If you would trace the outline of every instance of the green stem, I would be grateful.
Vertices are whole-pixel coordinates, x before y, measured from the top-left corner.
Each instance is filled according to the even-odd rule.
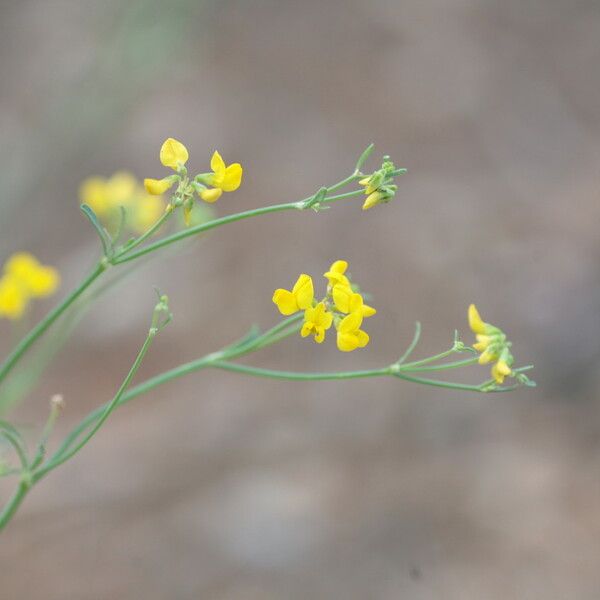
[[[472,365],[478,363],[478,357],[472,357],[474,358],[465,359],[460,361],[456,361],[440,365],[422,366],[413,367],[409,364],[401,365],[400,367],[400,371],[417,372],[421,372],[438,371]]]
[[[298,380],[330,380],[351,379],[373,377],[384,376],[392,374],[389,367],[377,369],[366,370],[331,372],[323,372],[319,373],[284,371],[259,368],[223,361],[217,360],[210,363],[210,366],[219,369],[261,377],[275,379]]]
[[[460,390],[482,392],[482,385],[473,385],[456,383],[437,380],[414,377],[401,372],[395,372],[394,376],[407,381],[436,387],[440,387],[450,389],[456,389]]]
[[[299,202],[292,202],[283,204],[273,205],[238,213],[217,219],[188,228],[175,233],[150,244],[132,253],[127,253],[118,257],[113,260],[113,264],[121,264],[133,260],[183,239],[190,237],[226,224],[253,217],[271,213],[289,210],[300,209],[301,207]]]
[[[344,199],[364,194],[364,190],[353,190],[355,191],[348,192],[341,194],[325,198],[321,204],[327,204]]]
[[[37,339],[78,299],[81,295],[104,271],[106,267],[103,263],[98,263],[92,271],[81,283],[78,287],[73,290],[65,300],[46,315],[17,345],[6,359],[0,368],[0,382],[3,381],[7,374],[26,352]]]
[[[23,448],[19,442],[18,438],[8,431],[4,429],[0,431],[0,436],[3,436],[9,443],[13,448],[18,457],[23,469],[26,469],[28,466],[28,461],[27,457]]]
[[[210,366],[214,360],[226,358],[238,358],[278,341],[283,334],[287,337],[297,330],[297,325],[292,331],[281,331],[298,323],[303,316],[301,313],[279,323],[266,332],[242,346],[228,348],[179,366],[149,379],[130,390],[119,399],[116,406],[119,406],[169,381]],[[96,421],[106,410],[107,403],[87,415],[67,436],[51,458],[49,462],[56,460],[63,455],[88,427]]]
[[[30,487],[22,480],[8,503],[5,505],[0,513],[0,531],[2,531],[7,524],[12,518],[24,499]]]
[[[457,352],[458,351],[453,348],[441,353],[421,360],[403,364],[402,367],[405,370],[412,370],[413,367],[419,367],[426,364],[440,360],[449,356]]]
[[[94,426],[76,446],[68,450],[59,456],[55,456],[44,465],[33,473],[33,482],[35,483],[50,471],[68,460],[87,444],[108,418],[112,412],[118,405],[126,390],[131,382],[143,360],[158,331],[155,327],[152,327],[149,332],[132,366],[113,399],[104,409]]]
[[[112,260],[113,263],[119,258],[141,244],[150,237],[169,219],[173,212],[173,207],[169,210],[164,212],[158,220],[145,232],[129,244],[122,248],[120,252],[115,255]]]

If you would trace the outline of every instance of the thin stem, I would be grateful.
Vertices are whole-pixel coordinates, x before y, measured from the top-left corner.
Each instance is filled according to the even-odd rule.
[[[75,301],[103,272],[105,268],[104,264],[98,263],[89,275],[82,281],[80,285],[71,292],[64,301],[47,314],[17,345],[6,359],[0,368],[0,382],[3,381],[7,374],[26,352],[31,346]]]
[[[340,372],[323,372],[319,373],[284,371],[259,368],[218,360],[210,363],[210,367],[256,376],[274,379],[299,380],[330,380],[351,379],[384,376],[392,374],[389,367],[377,369]]]
[[[8,503],[5,505],[0,513],[0,531],[2,531],[7,524],[12,518],[24,499],[30,487],[22,480]]]
[[[402,367],[405,370],[412,370],[413,367],[419,367],[426,364],[440,360],[449,356],[457,352],[454,347],[441,353],[421,360],[403,364]]]
[[[464,360],[447,363],[440,365],[433,365],[427,366],[413,367],[409,364],[400,366],[400,371],[415,372],[421,372],[438,371],[456,368],[475,364],[479,361],[477,357],[472,357],[474,358],[464,359]]]
[[[65,452],[61,455],[52,459],[33,474],[33,481],[36,482],[47,473],[69,459],[88,443],[118,405],[122,397],[136,373],[156,335],[157,329],[153,327],[150,330],[133,364],[114,397],[110,403],[106,406],[94,426],[80,442],[76,446]]]
[[[355,191],[348,192],[341,194],[328,197],[323,200],[320,204],[327,204],[335,202],[344,199],[364,194],[364,190],[353,190]]]
[[[121,264],[135,259],[181,240],[226,224],[253,217],[271,213],[289,210],[300,209],[299,202],[292,202],[283,204],[273,205],[230,215],[191,227],[168,236],[139,249],[135,252],[126,254],[118,257],[113,260],[113,264]]]
[[[3,428],[0,432],[0,436],[3,436],[9,443],[13,448],[18,457],[23,469],[26,469],[28,466],[28,461],[27,456],[17,437],[10,432]]]
[[[134,248],[141,244],[155,233],[170,217],[173,212],[173,207],[163,213],[159,219],[145,232],[126,246],[113,258],[113,262],[122,256],[128,253]]]
[[[442,381],[415,377],[406,374],[401,372],[396,372],[393,376],[412,382],[437,387],[441,387],[451,389],[455,389],[480,392],[482,391],[482,385],[473,385]]]
[[[415,330],[413,338],[411,342],[402,356],[398,360],[395,364],[399,365],[405,362],[405,361],[412,353],[416,347],[420,338],[421,332],[421,324],[419,321],[415,321]]]
[[[225,358],[239,358],[253,351],[259,350],[288,336],[297,330],[297,326],[291,331],[285,331],[285,328],[293,326],[302,318],[301,314],[282,321],[263,334],[252,340],[246,345],[236,347],[235,344],[231,347],[179,366],[149,379],[128,391],[117,401],[117,407],[169,381],[210,366],[214,360]],[[82,433],[103,414],[108,405],[105,404],[87,415],[67,436],[51,458],[49,463],[60,458]]]
[[[329,194],[330,193],[336,191],[341,188],[350,183],[354,181],[360,177],[359,173],[354,173],[349,176],[341,181],[327,188]]]

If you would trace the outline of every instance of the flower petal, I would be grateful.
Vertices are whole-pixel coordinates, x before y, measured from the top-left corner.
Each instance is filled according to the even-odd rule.
[[[203,200],[208,203],[213,203],[217,201],[221,196],[223,192],[220,188],[212,188],[206,189],[201,190],[199,194],[202,199]]]
[[[337,339],[337,346],[340,351],[345,352],[349,352],[355,350],[358,346],[358,339],[356,335],[340,332],[342,331],[338,330]]]
[[[272,300],[277,306],[282,315],[291,315],[299,310],[295,295],[290,291],[283,289],[277,289],[274,293]]]
[[[177,170],[178,166],[183,165],[187,162],[189,156],[187,148],[179,141],[173,138],[168,138],[163,144],[160,150],[160,162],[165,166]]]
[[[468,309],[468,319],[469,325],[471,329],[474,333],[483,334],[487,331],[486,325],[481,318],[479,313],[475,305],[471,304]]]
[[[368,334],[364,331],[362,330],[358,330],[357,335],[357,343],[359,348],[363,348],[364,347],[368,344],[370,339]]]
[[[359,329],[363,319],[362,315],[359,313],[352,313],[343,318],[338,327],[338,331],[342,333],[350,333],[355,332]]]
[[[238,189],[241,183],[243,171],[242,166],[238,163],[234,163],[226,167],[222,182],[220,186],[225,192],[230,192]]]
[[[160,180],[149,178],[144,178],[144,186],[147,192],[152,195],[160,195],[165,192],[173,185],[174,181],[167,177]]]
[[[296,299],[297,305],[300,309],[305,309],[311,307],[314,297],[314,289],[312,279],[309,275],[301,274],[293,287],[292,292]]]
[[[222,176],[226,169],[225,163],[219,152],[215,150],[211,158],[210,165],[211,168],[214,173]]]
[[[323,343],[323,342],[325,338],[325,329],[322,327],[316,327],[315,332],[314,339],[316,343]]]
[[[332,291],[332,294],[335,306],[340,312],[347,313],[351,312],[351,302],[353,294],[350,288],[342,285],[335,285]]]

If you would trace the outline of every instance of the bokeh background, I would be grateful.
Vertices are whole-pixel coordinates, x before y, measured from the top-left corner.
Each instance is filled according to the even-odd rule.
[[[62,295],[76,283],[97,255],[97,240],[76,206],[80,180],[126,168],[140,177],[162,175],[157,149],[168,135],[185,141],[195,170],[203,170],[214,148],[245,166],[244,187],[217,203],[218,214],[301,198],[346,175],[367,143],[376,142],[374,167],[385,152],[407,169],[394,202],[363,214],[358,200],[322,213],[280,214],[228,226],[175,253],[155,258],[104,297],[78,328],[40,384],[11,415],[35,439],[52,393],[63,392],[67,403],[56,438],[115,392],[143,338],[157,285],[169,293],[176,320],[154,345],[139,379],[216,349],[242,335],[253,321],[266,328],[278,319],[270,294],[305,271],[317,276],[335,259],[344,257],[380,312],[368,323],[373,343],[364,351],[341,356],[332,340],[320,347],[299,338],[250,358],[253,365],[313,371],[389,365],[411,340],[415,319],[423,321],[422,356],[447,348],[457,327],[467,340],[466,307],[474,300],[485,318],[506,328],[520,364],[535,363],[538,389],[490,396],[420,387],[393,380],[285,384],[208,370],[168,385],[116,412],[88,448],[36,487],[0,541],[1,598],[267,599],[597,599],[600,593],[600,201],[600,4],[589,0],[184,1],[24,0],[0,4],[0,211],[0,255],[27,248],[63,272]],[[1,347],[9,350],[10,327],[0,323]],[[481,370],[456,375],[467,381],[482,380]],[[4,481],[0,490],[4,500],[12,487]]]

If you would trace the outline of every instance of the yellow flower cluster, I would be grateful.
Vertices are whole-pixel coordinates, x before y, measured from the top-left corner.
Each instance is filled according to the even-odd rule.
[[[514,362],[514,359],[510,351],[511,344],[507,339],[505,334],[498,328],[482,320],[478,311],[475,305],[471,304],[468,310],[468,319],[471,330],[476,334],[477,343],[472,346],[481,353],[479,359],[480,364],[494,363],[491,368],[491,373],[492,377],[498,384],[502,384],[505,377],[513,375],[511,367]]]
[[[40,264],[36,258],[29,253],[21,252],[12,255],[5,263],[0,281],[0,318],[5,318],[16,320],[22,317],[26,310],[31,299],[45,297],[54,293],[59,285],[60,281],[59,273],[52,267]]]
[[[108,178],[96,177],[89,178],[83,182],[80,188],[80,199],[81,203],[88,205],[110,231],[116,230],[121,219],[121,207],[126,211],[126,225],[133,231],[140,234],[145,232],[158,220],[165,209],[165,204],[160,196],[150,194],[144,189],[133,175],[124,171],[120,171]]]
[[[388,156],[385,156],[381,168],[370,175],[360,180],[359,184],[365,187],[365,193],[367,197],[362,207],[364,211],[367,210],[379,204],[388,202],[394,197],[397,187],[393,182],[395,170],[395,166]]]
[[[326,297],[320,301],[315,300],[313,281],[309,275],[301,274],[291,290],[281,289],[275,290],[272,300],[283,315],[290,315],[302,310],[304,311],[304,321],[301,331],[302,338],[312,335],[317,343],[322,343],[325,338],[325,333],[333,324],[337,331],[337,346],[340,351],[348,352],[366,346],[370,340],[368,334],[360,328],[364,318],[374,315],[377,310],[365,304],[362,295],[356,291],[346,273],[349,264],[343,260],[336,260],[324,275],[328,282]]]
[[[191,208],[191,197],[195,191],[204,202],[213,203],[220,198],[223,192],[229,192],[237,190],[241,184],[243,170],[240,163],[226,164],[217,150],[213,153],[210,164],[212,172],[197,174],[190,183],[185,165],[189,157],[188,149],[180,142],[173,138],[168,138],[162,145],[159,156],[162,164],[174,170],[176,174],[160,179],[145,178],[144,183],[145,188],[149,194],[163,194],[176,183],[180,183],[185,216],[187,222]]]

